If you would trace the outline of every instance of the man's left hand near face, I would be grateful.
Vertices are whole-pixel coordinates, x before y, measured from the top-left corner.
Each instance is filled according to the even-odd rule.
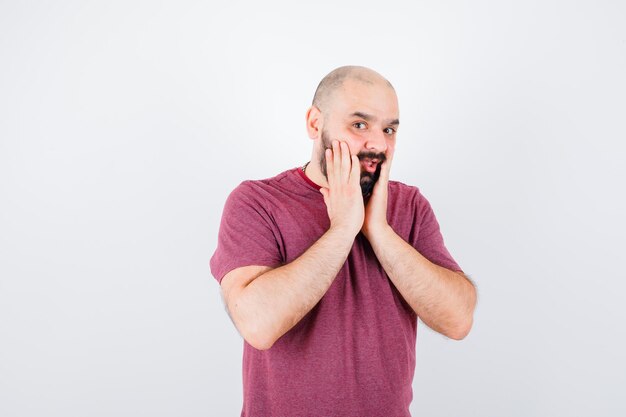
[[[386,154],[386,160],[381,163],[381,168],[380,175],[365,206],[365,216],[363,225],[361,231],[369,241],[371,236],[383,228],[388,227],[387,218],[388,184],[389,178],[389,174],[394,152],[394,147],[388,147]]]

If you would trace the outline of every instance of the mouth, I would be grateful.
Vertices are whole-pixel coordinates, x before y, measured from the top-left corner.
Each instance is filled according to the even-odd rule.
[[[360,162],[363,169],[365,171],[371,174],[375,173],[377,166],[379,162],[379,159],[375,158],[374,159],[368,158],[363,158]]]

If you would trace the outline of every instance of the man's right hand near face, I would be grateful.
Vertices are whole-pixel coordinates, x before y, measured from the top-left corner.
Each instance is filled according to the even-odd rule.
[[[356,236],[362,227],[364,220],[364,204],[360,180],[361,172],[359,159],[357,155],[351,155],[348,144],[337,140],[332,140],[332,149],[325,149],[327,179],[329,187],[323,187],[319,190],[323,195],[331,225],[330,228],[344,231],[352,236]]]

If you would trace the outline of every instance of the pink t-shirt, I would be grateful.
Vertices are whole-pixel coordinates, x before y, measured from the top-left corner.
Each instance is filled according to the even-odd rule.
[[[410,417],[409,406],[413,398],[412,383],[415,367],[415,352],[417,316],[390,280],[376,257],[367,239],[360,232],[356,237],[349,256],[325,295],[297,324],[277,340],[269,350],[260,351],[244,341],[243,360],[243,405],[240,417]],[[320,188],[298,168],[291,168],[269,179],[244,181],[228,195],[223,211],[216,250],[209,262],[211,272],[220,284],[224,275],[235,268],[248,265],[265,265],[276,267],[291,262],[304,252],[328,230],[330,224]],[[446,248],[434,213],[429,203],[416,187],[389,180],[387,220],[395,232],[433,263],[455,271],[462,271]]]

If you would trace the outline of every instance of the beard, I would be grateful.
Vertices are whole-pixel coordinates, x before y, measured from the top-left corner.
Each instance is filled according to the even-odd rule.
[[[370,151],[364,151],[356,154],[360,161],[364,159],[376,159],[380,160],[377,164],[376,169],[374,173],[370,173],[366,171],[360,166],[360,185],[364,199],[367,199],[371,194],[375,185],[379,178],[382,164],[386,159],[386,155],[383,153],[378,153]],[[325,129],[322,129],[321,137],[322,141],[322,151],[319,159],[320,169],[327,181],[328,181],[326,166],[326,162],[325,149],[332,149],[331,140]]]

